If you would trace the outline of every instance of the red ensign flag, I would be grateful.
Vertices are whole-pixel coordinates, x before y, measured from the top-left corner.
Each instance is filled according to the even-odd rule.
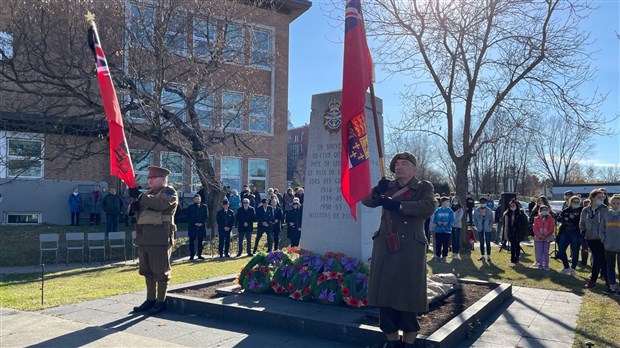
[[[137,184],[126,140],[121,112],[105,56],[101,47],[95,23],[91,19],[88,31],[88,37],[89,45],[95,57],[97,70],[98,80],[101,92],[105,112],[109,127],[110,161],[110,169],[111,175],[119,177],[129,188],[136,188]]]
[[[360,0],[347,0],[345,19],[344,59],[343,72],[342,103],[341,112],[342,116],[341,133],[342,142],[341,155],[341,188],[342,194],[349,206],[353,218],[357,221],[357,213],[356,206],[357,202],[366,197],[370,191],[370,173],[368,141],[365,117],[365,102],[366,92],[372,81],[372,62],[366,39],[365,31],[362,19]]]

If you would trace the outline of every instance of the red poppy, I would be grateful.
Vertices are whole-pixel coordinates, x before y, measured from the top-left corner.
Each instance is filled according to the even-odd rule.
[[[301,292],[298,290],[294,292],[291,297],[296,300],[300,300],[301,298]]]
[[[268,274],[269,272],[269,268],[267,267],[263,267],[263,273]]]
[[[294,286],[291,284],[290,283],[287,287],[287,291],[290,292],[292,292],[294,290]]]
[[[320,284],[326,280],[326,279],[325,275],[321,274],[318,278],[317,280],[317,284]]]
[[[275,280],[271,280],[270,282],[270,286],[272,287],[278,284],[277,283]]]
[[[247,276],[249,277],[250,276],[253,274],[253,270],[249,270],[246,275]]]
[[[338,279],[338,284],[342,284],[344,280],[344,277],[340,276]]]
[[[344,297],[348,297],[350,295],[350,291],[347,287],[343,287],[342,289],[342,293]]]
[[[339,274],[338,272],[333,271],[329,273],[329,279],[334,279],[338,278]]]
[[[307,295],[309,294],[311,289],[310,288],[309,286],[304,289],[304,294]]]
[[[367,299],[366,297],[362,299],[361,302],[361,306],[367,306]]]
[[[349,305],[353,307],[357,307],[359,305],[359,301],[355,297],[351,297],[348,302]]]

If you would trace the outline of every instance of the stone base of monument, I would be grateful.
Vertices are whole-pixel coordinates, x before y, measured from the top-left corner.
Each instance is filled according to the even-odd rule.
[[[189,296],[183,294],[187,289],[205,287],[224,282],[233,280],[235,276],[225,276],[191,283],[171,288],[168,295],[168,309],[179,313],[217,318],[234,322],[244,322],[321,338],[366,346],[381,346],[385,340],[385,336],[376,325],[363,324],[378,318],[378,310],[374,308],[355,309],[344,306],[331,306],[310,302],[295,301],[287,297],[264,294],[253,294],[241,292],[238,285],[224,287],[217,290],[218,297],[208,299]],[[454,347],[467,337],[482,322],[508,299],[512,296],[512,286],[508,284],[496,284],[477,280],[459,279],[459,283],[467,283],[488,286],[496,286],[489,293],[430,335],[418,335],[415,347]]]

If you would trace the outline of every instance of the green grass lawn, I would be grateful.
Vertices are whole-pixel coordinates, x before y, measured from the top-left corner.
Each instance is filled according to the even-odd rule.
[[[557,260],[551,260],[551,269],[548,273],[529,267],[533,261],[533,246],[523,244],[526,254],[521,265],[513,266],[509,261],[509,253],[505,251],[498,253],[497,246],[493,245],[493,263],[490,265],[477,260],[480,254],[476,250],[470,255],[462,252],[462,260],[450,260],[446,263],[429,263],[428,268],[429,273],[453,273],[460,277],[508,283],[520,286],[571,292],[582,296],[582,304],[578,319],[574,347],[584,347],[586,342],[592,342],[598,347],[609,347],[620,341],[620,298],[602,293],[603,286],[599,285],[594,290],[585,290],[581,287],[589,280],[590,267],[578,267],[576,276],[561,275],[562,264]],[[48,274],[45,283],[45,303],[41,307],[40,274],[36,273],[8,275],[2,277],[0,284],[0,306],[25,310],[34,310],[144,290],[143,278],[137,274],[137,267],[118,267],[106,265],[95,268],[81,268],[68,271]],[[227,274],[236,274],[249,258],[220,261],[216,259],[203,262],[180,262],[173,265],[173,275],[171,283],[176,284]],[[38,236],[39,230],[27,232],[34,235],[35,247],[34,258],[37,262],[27,263],[35,265],[38,261]],[[14,258],[33,258],[32,252],[22,252],[10,251]],[[3,243],[0,249],[3,254],[1,259],[5,265],[7,248],[4,243],[6,237],[4,231],[1,234]],[[29,244],[11,236],[17,245]],[[20,264],[25,261],[12,261]]]

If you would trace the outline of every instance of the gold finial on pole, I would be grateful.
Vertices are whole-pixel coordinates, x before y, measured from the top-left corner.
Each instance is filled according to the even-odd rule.
[[[86,20],[89,22],[93,22],[95,19],[95,15],[89,11],[88,11],[86,15],[85,16]]]

